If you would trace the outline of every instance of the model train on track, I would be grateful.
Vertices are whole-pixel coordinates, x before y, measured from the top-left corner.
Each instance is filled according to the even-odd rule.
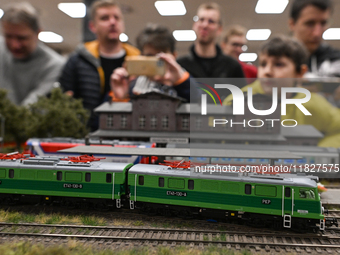
[[[13,203],[22,201],[52,203],[73,206],[79,206],[83,204],[101,208],[117,208],[126,207],[132,209],[138,209],[145,212],[156,212],[167,215],[190,216],[194,215],[204,217],[213,218],[245,220],[254,225],[267,225],[308,230],[313,229],[324,229],[325,223],[323,209],[317,189],[317,177],[287,174],[279,175],[268,175],[252,173],[243,173],[197,174],[189,169],[175,168],[163,165],[134,164],[107,162],[100,162],[98,158],[87,156],[62,158],[58,157],[29,157],[22,155],[13,154],[0,157],[0,194],[1,202]]]

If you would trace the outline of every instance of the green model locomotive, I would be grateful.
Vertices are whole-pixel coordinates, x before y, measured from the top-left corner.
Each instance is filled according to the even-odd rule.
[[[130,193],[130,208],[140,208],[147,211],[153,211],[158,210],[168,215],[173,213],[189,215],[193,214],[210,217],[246,220],[255,225],[273,225],[279,227],[306,229],[317,227],[324,230],[324,219],[323,210],[317,188],[317,177],[311,176],[287,174],[277,175],[263,175],[265,174],[231,172],[214,174],[196,175],[185,169],[174,169],[164,166],[138,164],[130,168],[128,172],[128,182]]]

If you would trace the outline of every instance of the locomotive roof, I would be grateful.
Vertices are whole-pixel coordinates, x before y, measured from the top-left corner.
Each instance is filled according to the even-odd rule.
[[[236,172],[208,173],[204,174],[200,173],[196,173],[187,169],[180,169],[172,168],[168,166],[158,165],[147,165],[139,164],[134,166],[129,170],[129,174],[140,174],[162,176],[175,177],[216,180],[237,181],[241,182],[256,183],[266,184],[281,185],[297,186],[304,187],[311,187],[315,189],[318,178],[314,176],[307,176],[303,174],[286,174],[274,175],[266,174],[246,173]]]
[[[46,169],[55,170],[90,171],[99,171],[118,172],[122,172],[124,168],[129,164],[127,163],[123,163],[103,162],[97,161],[86,163],[76,163],[69,161],[63,161],[59,159],[63,157],[36,157],[23,160],[6,160],[0,161],[0,168],[9,168],[32,169]]]

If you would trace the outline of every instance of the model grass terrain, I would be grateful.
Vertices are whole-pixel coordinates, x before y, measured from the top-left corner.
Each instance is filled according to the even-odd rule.
[[[9,204],[19,202],[39,203],[40,202],[67,205],[72,207],[84,206],[112,209],[122,207],[160,214],[191,217],[193,216],[216,219],[232,219],[248,221],[251,225],[293,228],[304,230],[324,229],[324,219],[323,210],[317,188],[317,177],[286,174],[280,176],[276,175],[229,173],[214,175],[194,175],[187,169],[172,168],[162,165],[132,164],[107,162],[101,162],[91,157],[82,157],[77,160],[70,158],[63,160],[56,157],[41,157],[29,158],[4,155],[0,163],[0,195],[1,201]]]
[[[65,245],[54,245],[46,246],[39,244],[32,244],[28,242],[6,243],[0,245],[0,254],[32,255],[30,254],[40,255],[52,254],[75,255],[143,255],[148,254],[173,255],[202,255],[225,254],[227,255],[250,254],[252,253],[246,250],[236,251],[225,248],[218,248],[214,246],[206,248],[204,250],[196,248],[186,247],[176,247],[174,248],[158,246],[154,247],[145,247],[129,248],[131,247],[124,248],[118,247],[114,249],[112,247],[102,248],[95,247],[71,240],[69,240]]]

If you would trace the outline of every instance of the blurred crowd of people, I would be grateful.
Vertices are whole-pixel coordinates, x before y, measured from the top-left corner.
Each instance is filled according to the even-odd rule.
[[[93,112],[94,108],[108,100],[123,102],[129,100],[131,96],[149,92],[154,90],[183,98],[188,101],[193,100],[190,78],[245,78],[245,85],[252,86],[257,93],[272,95],[267,83],[256,79],[317,77],[340,77],[340,52],[324,42],[322,36],[329,24],[333,11],[333,4],[331,0],[293,0],[288,21],[292,36],[275,35],[263,44],[259,51],[259,67],[239,61],[239,57],[247,43],[246,29],[240,25],[230,25],[223,29],[221,7],[217,4],[212,2],[199,5],[193,27],[197,39],[190,48],[187,55],[177,58],[175,40],[167,27],[149,23],[137,37],[136,47],[119,41],[119,35],[124,32],[124,18],[119,4],[113,0],[95,0],[91,7],[89,27],[96,37],[95,41],[82,43],[66,60],[37,39],[41,28],[38,14],[34,7],[27,3],[10,3],[4,10],[4,14],[1,20],[3,35],[0,42],[0,87],[8,90],[9,97],[14,103],[25,105],[35,102],[40,95],[47,95],[58,81],[64,92],[73,97],[82,99],[84,107],[91,112],[89,127],[93,130],[98,129],[98,119]],[[321,113],[315,113],[314,118],[322,119],[324,125],[317,125],[318,120],[301,120],[302,124],[311,124],[327,135],[340,134],[340,113],[334,105],[340,98],[340,89],[335,86],[330,103],[317,94],[309,104],[321,111],[325,110],[329,114],[321,117]],[[129,75],[124,64],[126,56],[156,56],[167,64],[165,74],[152,77],[143,76],[133,77]],[[225,99],[224,104],[230,104],[231,97]],[[295,82],[284,86],[301,86]]]

